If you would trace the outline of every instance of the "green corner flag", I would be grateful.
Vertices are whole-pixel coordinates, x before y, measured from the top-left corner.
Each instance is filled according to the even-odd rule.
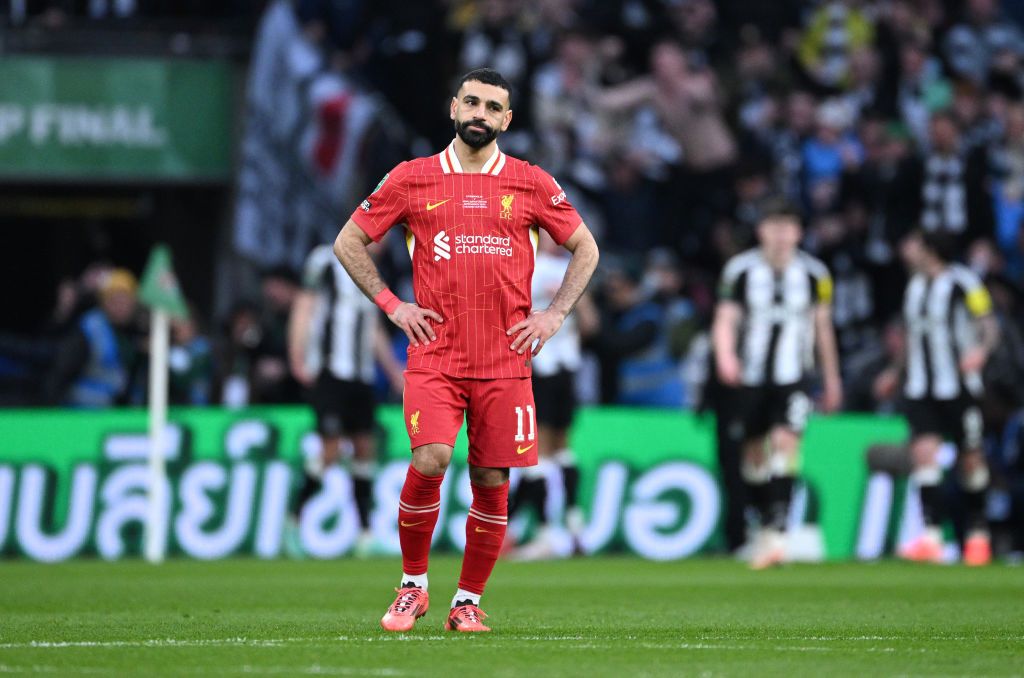
[[[166,245],[158,244],[152,251],[142,277],[139,296],[142,301],[150,307],[167,311],[169,315],[184,318],[188,316],[188,309],[172,267],[170,251]]]

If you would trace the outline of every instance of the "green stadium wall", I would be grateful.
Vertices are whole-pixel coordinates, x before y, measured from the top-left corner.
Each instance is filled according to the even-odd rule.
[[[13,410],[0,412],[0,555],[52,562],[85,555],[111,559],[139,556],[146,505],[146,413],[142,410],[81,411]],[[686,413],[627,408],[591,408],[580,411],[571,439],[582,473],[581,500],[588,520],[583,542],[588,552],[632,552],[647,558],[669,560],[721,549],[722,501],[715,458],[713,418]],[[169,485],[165,539],[172,555],[205,559],[249,555],[271,558],[281,554],[281,534],[289,499],[300,477],[303,455],[315,452],[312,414],[304,407],[269,407],[234,410],[212,408],[171,410],[167,452]],[[839,560],[853,558],[860,526],[867,476],[863,453],[871,443],[902,440],[907,431],[901,419],[845,415],[812,419],[804,442],[801,513],[797,518],[819,544],[806,558]],[[324,491],[308,503],[300,529],[306,547],[313,557],[341,557],[352,550],[358,530],[348,475],[342,466],[327,473]],[[397,501],[408,458],[408,443],[400,408],[390,405],[379,410],[379,431],[382,460],[375,483],[374,533],[386,551],[397,552]],[[439,548],[462,548],[465,509],[470,501],[464,431],[457,442],[455,460],[443,488],[442,513],[434,539]],[[529,530],[528,520],[518,528]]]

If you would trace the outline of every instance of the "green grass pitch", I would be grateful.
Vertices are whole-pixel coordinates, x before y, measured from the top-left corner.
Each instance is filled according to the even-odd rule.
[[[665,564],[611,557],[528,564],[500,562],[483,603],[495,632],[476,636],[445,633],[440,629],[457,579],[458,559],[435,556],[431,569],[432,609],[410,634],[385,634],[377,622],[391,600],[401,564],[396,560],[171,562],[157,567],[135,561],[116,563],[82,561],[50,566],[14,562],[0,563],[0,674],[107,675],[216,675],[457,676],[628,676],[733,675],[737,676],[1024,675],[1024,569],[1004,566],[975,569],[895,563],[796,565],[757,574],[730,560],[700,559]]]

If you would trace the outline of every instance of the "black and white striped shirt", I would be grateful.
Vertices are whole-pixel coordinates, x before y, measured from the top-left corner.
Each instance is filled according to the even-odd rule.
[[[950,264],[937,276],[930,278],[922,273],[915,274],[909,282],[905,293],[903,310],[907,336],[905,397],[912,399],[933,398],[943,400],[955,399],[964,392],[977,396],[981,394],[982,385],[980,373],[962,374],[959,368],[960,357],[964,350],[977,344],[975,319],[989,314],[991,310],[991,299],[983,283],[973,271],[959,264]]]
[[[814,310],[820,304],[830,304],[832,293],[832,281],[825,264],[799,250],[785,269],[778,272],[771,267],[759,249],[755,248],[737,255],[728,261],[723,271],[719,294],[721,300],[733,301],[742,307],[743,317],[738,339],[738,352],[742,367],[742,383],[747,386],[795,384],[805,379],[813,365],[814,325]]]
[[[304,268],[303,285],[307,290],[315,292],[317,296],[307,348],[307,364],[315,374],[326,368],[335,377],[342,380],[371,383],[375,380],[374,342],[379,320],[379,309],[359,289],[337,259],[329,245],[322,245],[314,249],[308,257]]]

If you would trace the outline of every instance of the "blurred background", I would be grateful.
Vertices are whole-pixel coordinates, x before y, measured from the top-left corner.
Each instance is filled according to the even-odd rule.
[[[499,139],[504,151],[541,165],[556,177],[602,245],[602,267],[592,286],[600,322],[584,343],[586,359],[576,387],[582,402],[699,411],[709,406],[709,328],[716,279],[725,260],[751,245],[761,199],[781,191],[804,209],[804,247],[827,263],[835,279],[834,315],[843,366],[846,411],[892,415],[899,404],[875,396],[874,379],[900,349],[896,327],[906,275],[898,253],[902,236],[919,225],[956,236],[963,261],[984,278],[994,295],[1003,342],[988,366],[985,411],[995,481],[990,511],[1019,537],[1024,396],[1024,3],[1002,0],[324,0],[0,0],[0,216],[4,311],[0,315],[0,405],[13,408],[145,405],[147,321],[134,299],[136,281],[154,244],[167,243],[192,314],[172,326],[171,403],[226,409],[305,402],[287,364],[286,327],[306,256],[315,245],[331,242],[350,212],[392,166],[409,157],[436,153],[453,137],[446,108],[459,74],[482,65],[497,68],[515,87],[513,126]],[[79,320],[96,305],[114,321],[120,346],[101,399],[91,400],[74,389],[82,358]],[[621,384],[622,364],[655,348],[676,387],[646,397]],[[380,266],[399,297],[412,298],[405,243],[391,237]],[[637,328],[630,311],[643,304],[655,310],[656,320]],[[401,401],[382,374],[378,393],[383,402]],[[402,360],[405,337],[394,333],[394,354]]]

